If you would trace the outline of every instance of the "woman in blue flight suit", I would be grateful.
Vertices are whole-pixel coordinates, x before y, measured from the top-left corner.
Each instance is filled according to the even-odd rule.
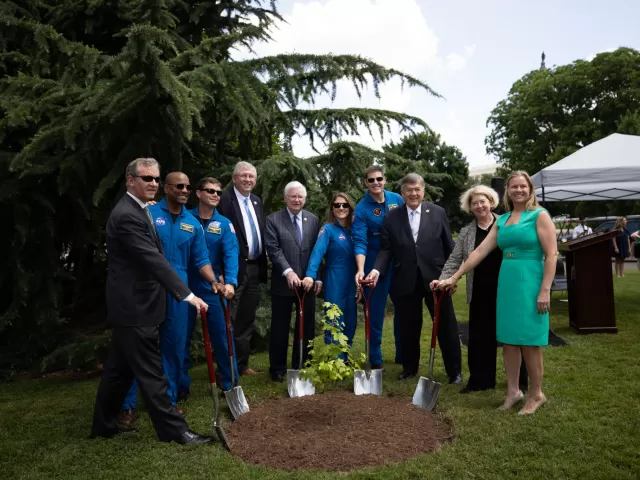
[[[351,238],[351,227],[354,210],[354,203],[350,196],[341,192],[334,195],[329,211],[328,223],[324,224],[320,231],[310,258],[303,283],[304,288],[308,291],[313,287],[322,259],[325,258],[324,278],[325,288],[324,301],[337,305],[344,314],[336,320],[344,323],[343,333],[347,336],[350,347],[356,330],[357,317],[356,296],[356,287],[353,281],[356,271],[356,265],[353,253],[353,244]],[[331,343],[332,339],[329,333],[325,331],[325,343]]]
[[[202,223],[209,255],[214,273],[218,280],[223,276],[225,284],[237,288],[239,248],[233,225],[230,221],[215,210],[212,217],[206,221],[200,218],[199,206],[189,211]],[[231,375],[224,313],[217,293],[213,293],[209,285],[202,279],[197,270],[190,268],[188,273],[189,285],[195,295],[203,299],[209,306],[207,318],[210,340],[214,350],[217,364],[217,372],[220,376],[222,389],[227,392],[231,387]],[[188,373],[191,363],[190,348],[197,315],[196,308],[190,307],[189,311],[187,341],[184,354],[183,369],[180,388],[181,394],[187,396],[190,390],[191,379]],[[235,379],[239,378],[234,351],[234,365]],[[203,186],[202,191],[207,192],[207,185]]]

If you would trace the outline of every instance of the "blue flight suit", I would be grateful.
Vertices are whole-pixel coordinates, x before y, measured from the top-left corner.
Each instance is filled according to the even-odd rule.
[[[337,222],[334,225],[324,224],[320,230],[308,264],[305,276],[317,279],[318,270],[324,256],[325,259],[324,282],[324,300],[337,305],[344,314],[337,321],[344,322],[343,333],[347,336],[349,345],[351,347],[355,333],[357,321],[356,288],[354,281],[356,270],[356,265],[353,253],[353,244],[350,230],[343,227]],[[329,332],[325,332],[325,343],[329,345],[333,340]]]
[[[205,239],[212,268],[217,279],[223,274],[225,284],[230,284],[237,288],[239,247],[233,224],[215,209],[211,219],[203,223],[197,207],[190,211],[203,226]],[[216,356],[217,371],[220,375],[223,390],[228,391],[231,387],[231,373],[229,365],[229,355],[224,314],[218,294],[213,293],[210,286],[201,276],[195,266],[190,266],[188,273],[189,286],[193,293],[205,301],[208,305],[207,318],[210,340]],[[190,348],[197,317],[196,308],[189,306],[187,340],[184,352],[183,371],[181,376],[180,391],[186,392],[190,389],[191,380],[188,371],[191,366]],[[239,379],[235,354],[235,346],[234,351],[234,366],[235,378]]]
[[[156,230],[162,244],[165,257],[174,268],[182,280],[187,283],[187,267],[192,264],[197,270],[211,263],[209,257],[202,227],[199,221],[183,207],[181,212],[174,222],[171,213],[168,209],[165,198],[155,205],[148,207],[153,217]],[[168,393],[173,405],[176,404],[186,341],[188,319],[189,303],[185,301],[179,301],[167,293],[167,307],[165,320],[160,327],[160,348],[164,372],[168,382]],[[125,399],[122,409],[136,408],[137,400],[137,386],[135,380]]]
[[[390,191],[384,190],[385,203],[379,203],[372,198],[367,190],[363,198],[356,206],[352,230],[355,255],[361,254],[366,256],[364,271],[366,276],[373,268],[380,245],[380,236],[384,217],[389,210],[404,205],[404,201],[400,195]],[[370,331],[371,363],[377,365],[383,364],[381,349],[382,334],[385,308],[392,279],[392,275],[387,275],[379,280],[370,298]],[[394,329],[396,362],[401,362],[402,358],[400,335],[400,330],[398,326],[397,311],[394,307]],[[392,294],[391,298],[393,303],[394,299]],[[365,296],[369,293],[365,290]]]

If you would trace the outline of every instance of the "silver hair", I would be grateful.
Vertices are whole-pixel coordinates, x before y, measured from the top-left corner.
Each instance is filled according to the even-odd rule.
[[[499,203],[499,195],[495,190],[487,186],[479,184],[472,187],[465,191],[460,197],[460,209],[469,214],[471,211],[471,204],[475,195],[484,195],[489,202],[491,210],[495,209]]]
[[[235,165],[232,176],[233,175],[234,176],[238,174],[243,171],[247,171],[248,170],[253,172],[256,176],[257,178],[257,171],[255,167],[251,163],[244,161],[240,161]]]
[[[139,166],[150,167],[157,167],[159,171],[160,169],[159,163],[155,159],[151,158],[137,158],[129,163],[126,168],[125,173],[125,180],[130,176],[134,176],[134,177],[138,174],[138,170]]]
[[[297,188],[302,189],[304,193],[304,197],[308,196],[307,195],[307,191],[305,186],[299,182],[297,181],[292,181],[287,184],[284,189],[284,195],[287,196],[289,191],[295,188]]]
[[[401,191],[404,191],[406,185],[410,185],[419,183],[423,189],[425,186],[425,182],[422,176],[417,173],[410,173],[405,175],[401,181],[400,186]]]

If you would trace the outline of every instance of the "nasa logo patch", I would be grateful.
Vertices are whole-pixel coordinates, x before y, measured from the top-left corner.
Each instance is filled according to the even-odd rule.
[[[167,219],[163,217],[159,217],[155,220],[155,224],[158,226],[164,226],[166,223]]]
[[[338,238],[343,241],[346,240],[346,236],[344,234],[340,234]]]
[[[373,214],[376,216],[380,216],[382,212],[381,209],[377,208],[376,207],[373,211]]]

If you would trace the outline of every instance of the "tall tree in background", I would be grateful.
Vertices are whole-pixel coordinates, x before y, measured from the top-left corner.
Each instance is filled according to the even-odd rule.
[[[422,173],[429,186],[432,188],[431,200],[436,202],[445,209],[453,228],[457,229],[465,223],[464,215],[459,206],[459,198],[467,184],[469,172],[467,159],[458,148],[447,144],[441,140],[440,135],[430,131],[427,131],[404,137],[398,144],[392,143],[383,149],[387,152],[395,154],[400,160],[404,173],[415,171]]]
[[[219,0],[212,2],[177,0],[96,0],[90,1],[24,0],[0,2],[0,206],[2,210],[0,250],[5,254],[0,263],[0,366],[23,362],[52,349],[70,331],[59,328],[65,321],[76,327],[97,326],[102,318],[105,271],[104,225],[111,207],[123,192],[123,174],[126,163],[139,156],[157,157],[165,172],[180,169],[195,177],[213,171],[228,180],[231,165],[239,159],[254,161],[265,175],[262,194],[268,199],[285,178],[319,178],[316,164],[343,157],[344,165],[332,164],[325,168],[353,170],[363,161],[337,153],[312,161],[295,158],[289,151],[292,136],[300,131],[313,141],[329,143],[345,134],[355,134],[362,128],[383,132],[394,122],[404,131],[427,126],[418,118],[390,111],[370,109],[302,109],[319,94],[336,94],[336,81],[348,78],[359,93],[370,84],[377,95],[379,85],[394,77],[435,95],[428,85],[418,79],[358,56],[292,54],[233,61],[231,50],[269,40],[269,28],[280,19],[274,0]]]
[[[598,54],[592,61],[579,60],[567,65],[530,72],[514,84],[505,100],[500,101],[491,114],[487,123],[493,129],[485,141],[488,153],[496,157],[505,171],[520,170],[533,174],[567,156],[580,148],[614,133],[640,133],[640,51],[628,48],[620,48],[614,52]]]

